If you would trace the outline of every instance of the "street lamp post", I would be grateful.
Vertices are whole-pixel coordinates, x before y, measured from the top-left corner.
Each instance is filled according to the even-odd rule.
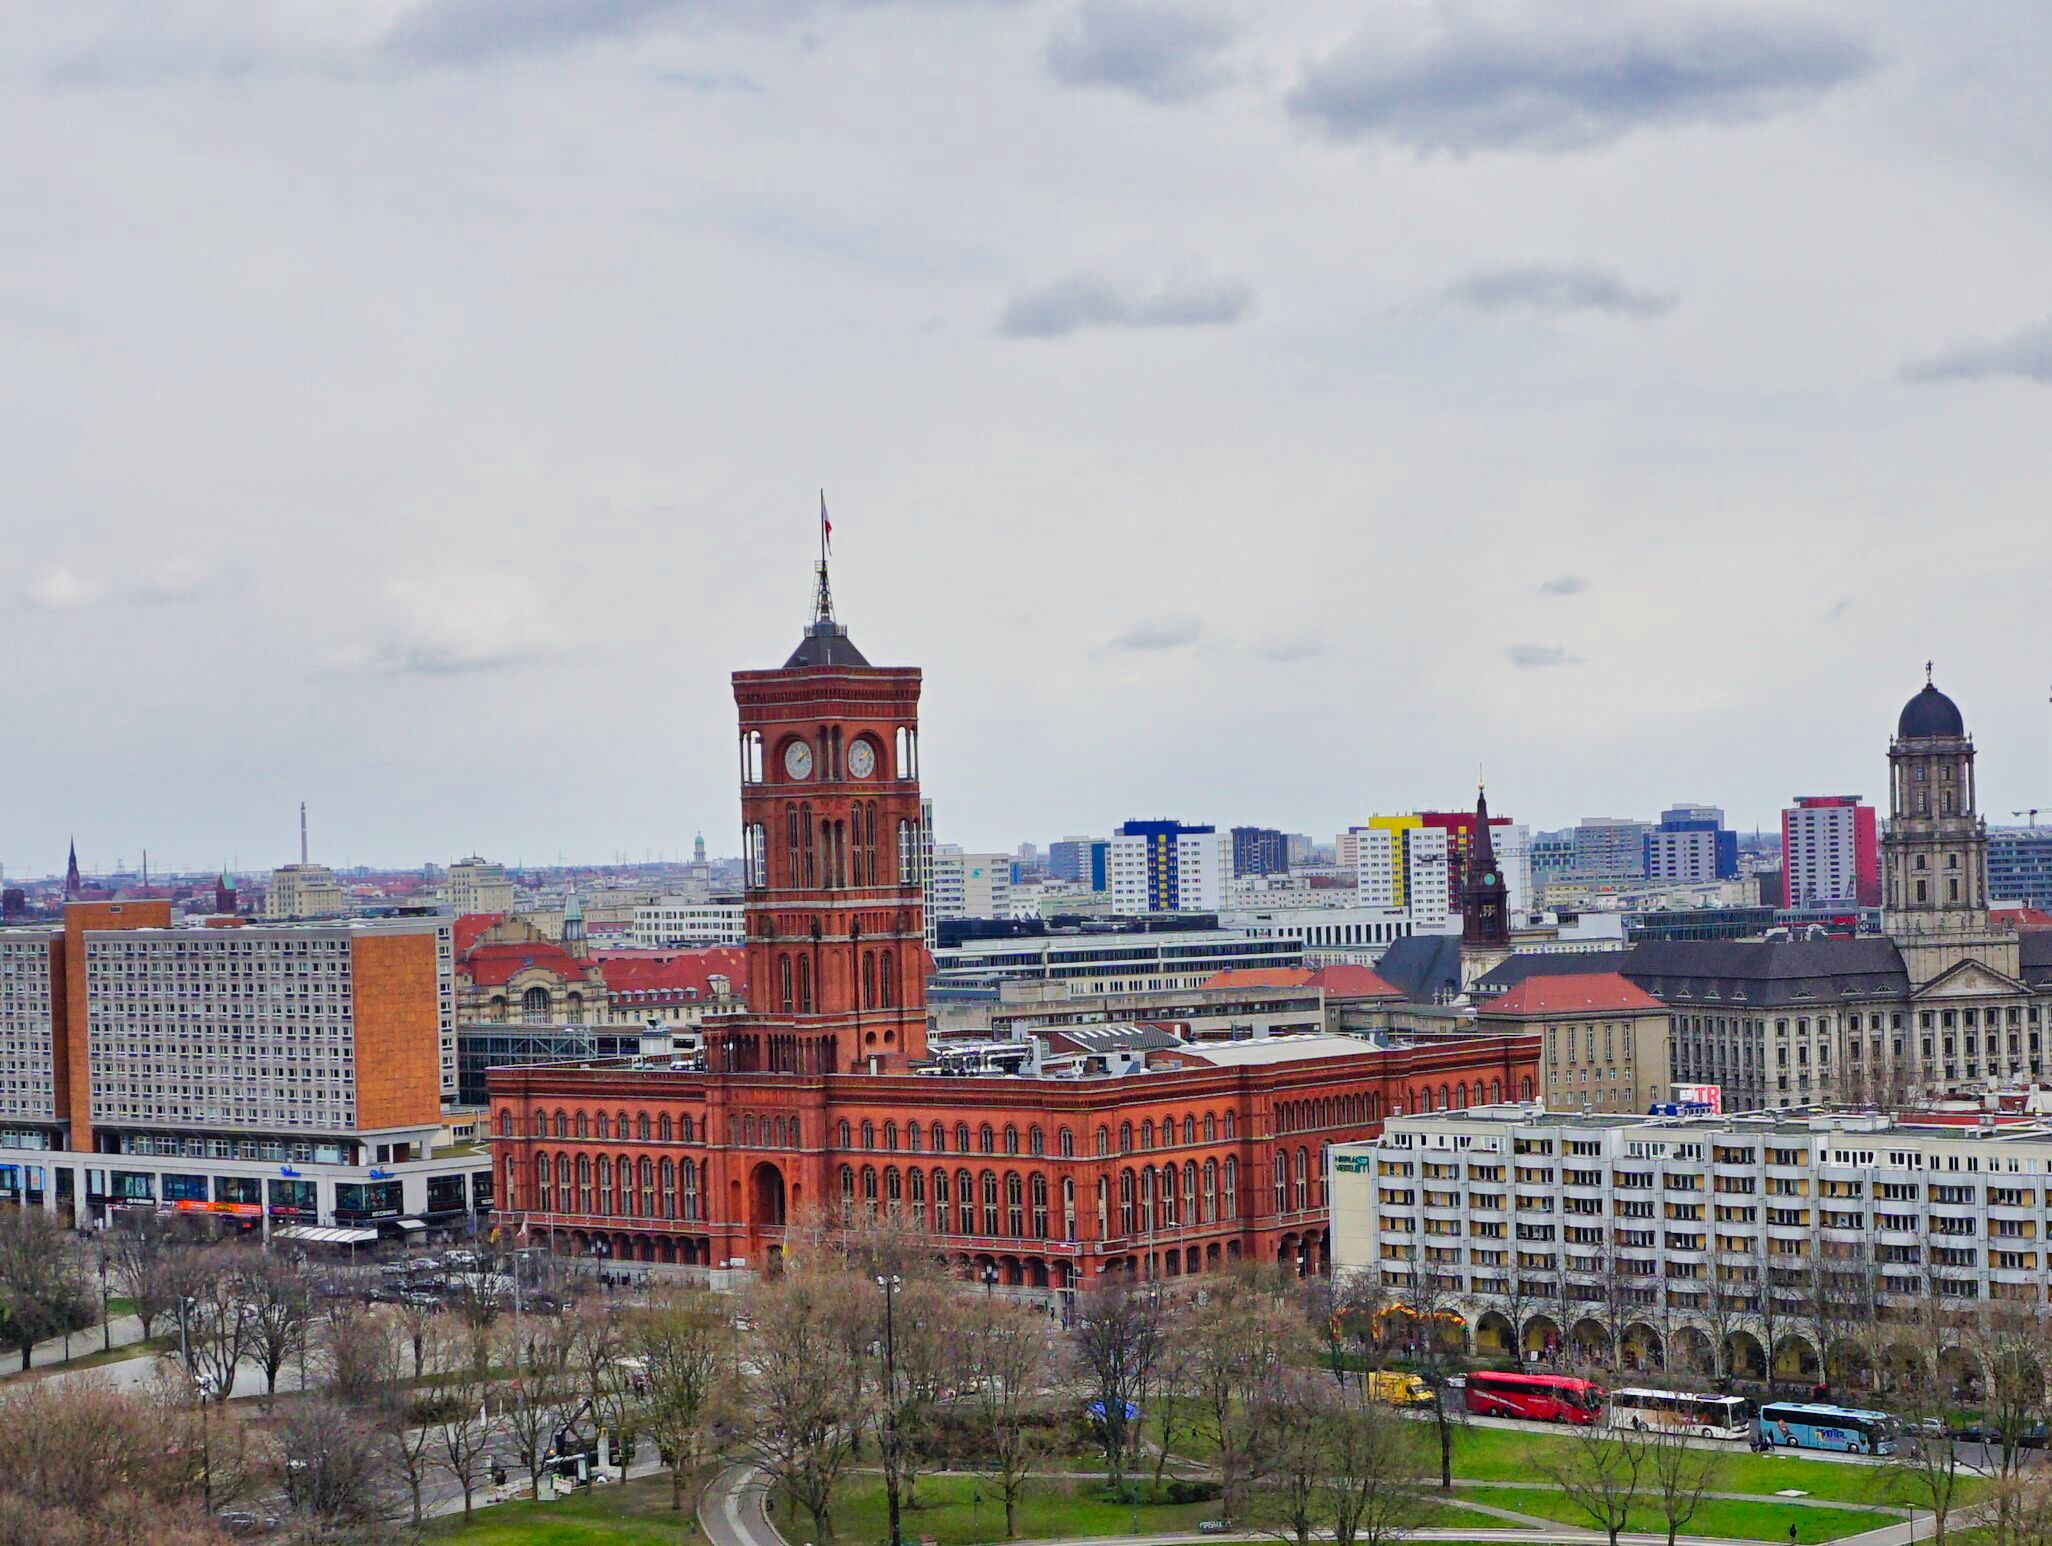
[[[111,1327],[109,1315],[110,1298],[109,1293],[109,1261],[107,1246],[102,1242],[98,1249],[98,1270],[100,1281],[102,1306],[103,1352],[111,1352]]]
[[[902,1282],[896,1275],[878,1275],[875,1280],[884,1293],[885,1307],[885,1332],[883,1345],[886,1381],[885,1444],[888,1451],[886,1465],[889,1546],[902,1546],[900,1506],[897,1469],[898,1453],[897,1407],[895,1389],[895,1350],[894,1291]]]
[[[987,1297],[993,1292],[999,1278],[999,1270],[995,1262],[987,1262],[983,1268],[982,1279],[986,1292]]]

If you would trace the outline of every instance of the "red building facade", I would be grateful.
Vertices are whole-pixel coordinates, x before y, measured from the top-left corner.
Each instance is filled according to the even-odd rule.
[[[1385,1115],[1533,1097],[1537,1083],[1538,1039],[1500,1036],[1382,1048],[1336,1035],[1158,1046],[1120,1065],[1073,1069],[1074,1077],[956,1077],[916,1071],[926,1056],[917,766],[919,672],[871,667],[833,619],[822,573],[819,613],[783,669],[735,673],[741,732],[749,1012],[710,1029],[703,1069],[551,1064],[495,1071],[489,1076],[499,1209],[535,1240],[618,1259],[721,1267],[773,1265],[793,1229],[858,1213],[886,1214],[933,1238],[960,1268],[979,1279],[1057,1291],[1104,1276],[1175,1277],[1257,1257],[1316,1272],[1327,1264],[1325,1147],[1376,1134]]]

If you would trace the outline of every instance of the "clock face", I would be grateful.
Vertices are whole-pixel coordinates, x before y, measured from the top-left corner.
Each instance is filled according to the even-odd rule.
[[[783,760],[787,776],[795,780],[804,780],[810,777],[813,766],[813,753],[809,744],[801,739],[788,744]]]
[[[874,774],[876,767],[876,755],[873,745],[865,740],[856,740],[849,749],[847,757],[848,772],[856,779],[868,779]]]
[[[1484,886],[1492,886],[1496,884],[1497,878],[1494,872],[1486,872],[1481,879]]]

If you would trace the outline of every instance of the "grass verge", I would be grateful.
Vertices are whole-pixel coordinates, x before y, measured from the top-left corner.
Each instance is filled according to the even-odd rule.
[[[1787,1542],[1791,1525],[1796,1529],[1795,1540],[1802,1546],[1811,1546],[1900,1521],[1893,1517],[1860,1510],[1797,1506],[1775,1501],[1705,1500],[1682,1533],[1774,1542]],[[1593,1529],[1591,1518],[1560,1492],[1538,1488],[1479,1488],[1462,1488],[1459,1496],[1468,1501],[1486,1503],[1567,1525]],[[1665,1524],[1656,1502],[1633,1508],[1626,1532],[1665,1534]]]

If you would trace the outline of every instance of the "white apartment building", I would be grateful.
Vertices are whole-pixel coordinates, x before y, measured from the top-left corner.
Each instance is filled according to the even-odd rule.
[[[1341,904],[1321,906],[1307,901],[1264,906],[1240,906],[1220,913],[1220,924],[1254,939],[1298,941],[1304,949],[1304,963],[1310,967],[1347,963],[1372,966],[1392,941],[1412,934],[1411,916],[1405,910]]]
[[[1124,824],[1109,841],[1108,878],[1115,912],[1131,915],[1159,912],[1209,912],[1225,907],[1232,876],[1232,843],[1230,834],[1207,827],[1184,827],[1172,822],[1136,822]]]
[[[1461,1315],[1478,1346],[1536,1356],[1560,1349],[1621,1354],[1626,1364],[1760,1375],[1770,1354],[1784,1377],[1814,1376],[1821,1336],[1854,1334],[1891,1301],[1938,1297],[1966,1309],[1993,1299],[2046,1304],[2052,1224],[2052,1122],[1963,1110],[1883,1115],[1813,1109],[1732,1117],[1571,1115],[1522,1104],[1391,1117],[1379,1139],[1334,1147],[1328,1164],[1336,1270],[1372,1275],[1389,1293],[1427,1295]],[[1817,1324],[1834,1313],[1846,1323],[1836,1332]]]
[[[1259,939],[1235,930],[1178,930],[1157,932],[1118,931],[973,941],[936,951],[935,981],[942,984],[975,984],[1003,978],[1067,982],[1075,994],[1099,994],[1196,988],[1220,970],[1303,967],[1303,945],[1294,938]]]
[[[265,894],[264,917],[268,920],[283,921],[337,916],[345,910],[344,893],[328,866],[310,863],[281,866],[272,872]]]
[[[662,949],[745,943],[744,907],[740,902],[697,900],[673,897],[635,906],[631,933],[637,948]]]
[[[1012,916],[1011,857],[1000,853],[971,853],[954,844],[934,844],[928,907],[938,909],[937,920],[959,918],[1008,918]]]
[[[1409,918],[1411,934],[1446,933],[1453,918],[1451,903],[1451,857],[1445,829],[1418,825],[1370,825],[1342,835],[1341,846],[1354,855],[1357,900],[1363,907],[1401,911]]]
[[[504,913],[512,911],[515,906],[515,887],[503,866],[474,855],[454,862],[449,867],[441,892],[445,903],[455,914]]]

